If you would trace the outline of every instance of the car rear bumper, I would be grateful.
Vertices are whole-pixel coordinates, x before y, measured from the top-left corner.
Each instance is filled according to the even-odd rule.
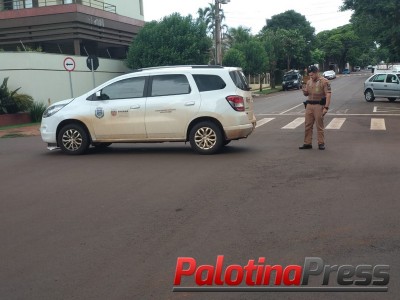
[[[250,135],[253,131],[255,127],[255,123],[253,124],[249,124],[236,126],[230,127],[225,128],[226,139],[229,140],[231,140],[245,138]]]

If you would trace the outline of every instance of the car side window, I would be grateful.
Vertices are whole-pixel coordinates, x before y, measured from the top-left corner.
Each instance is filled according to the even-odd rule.
[[[105,87],[101,90],[100,99],[103,100],[126,99],[144,97],[145,77],[133,77],[135,78],[130,78],[118,81],[111,84]]]
[[[193,75],[193,77],[200,92],[219,90],[226,88],[226,84],[220,76],[214,75],[207,75],[199,74],[197,75]]]
[[[150,96],[165,96],[172,95],[189,94],[191,91],[190,85],[186,76],[182,74],[172,74],[170,75],[157,75],[152,77],[152,81],[151,94]]]
[[[397,83],[397,79],[396,75],[390,74],[387,76],[386,82],[389,83]]]
[[[385,82],[385,80],[386,74],[379,74],[374,78],[373,82]]]
[[[246,78],[244,74],[240,71],[233,71],[229,72],[230,76],[237,88],[247,91],[251,89],[250,88]]]

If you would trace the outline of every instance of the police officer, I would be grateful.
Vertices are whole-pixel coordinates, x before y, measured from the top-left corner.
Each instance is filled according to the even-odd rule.
[[[317,67],[313,65],[306,69],[310,78],[306,84],[302,89],[304,96],[308,96],[308,100],[306,101],[305,120],[305,131],[304,144],[298,148],[301,149],[312,149],[312,140],[314,123],[316,123],[317,131],[318,146],[319,150],[325,150],[324,129],[323,117],[328,111],[331,99],[331,87],[329,81],[321,76]],[[326,101],[322,100],[326,98]]]

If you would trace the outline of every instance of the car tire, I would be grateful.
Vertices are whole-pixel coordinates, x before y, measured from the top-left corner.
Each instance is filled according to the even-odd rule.
[[[200,154],[213,154],[219,151],[223,145],[224,138],[221,129],[214,123],[210,121],[205,121],[197,124],[192,128],[189,135],[190,145],[194,151]]]
[[[373,91],[369,89],[365,91],[365,100],[368,102],[373,102],[375,98],[374,95]]]
[[[86,131],[81,125],[77,124],[68,124],[61,129],[57,137],[58,145],[64,153],[71,155],[79,155],[85,153],[89,146],[90,146],[88,133]]]
[[[389,97],[388,100],[391,102],[393,102],[397,99],[394,97]]]
[[[93,145],[93,146],[99,149],[104,148],[105,148],[111,145],[113,143],[107,142],[95,142],[91,144]]]
[[[232,140],[226,140],[223,142],[223,146],[227,146]]]

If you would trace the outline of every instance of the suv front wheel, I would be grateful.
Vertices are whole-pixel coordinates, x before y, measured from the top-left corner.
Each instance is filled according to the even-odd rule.
[[[213,154],[219,151],[223,145],[223,135],[220,128],[214,123],[209,121],[205,121],[197,124],[190,130],[189,138],[192,149],[198,153],[203,154]]]
[[[83,154],[88,148],[90,144],[88,134],[82,126],[78,124],[68,124],[61,129],[58,135],[58,144],[63,152],[72,155],[76,155]]]

